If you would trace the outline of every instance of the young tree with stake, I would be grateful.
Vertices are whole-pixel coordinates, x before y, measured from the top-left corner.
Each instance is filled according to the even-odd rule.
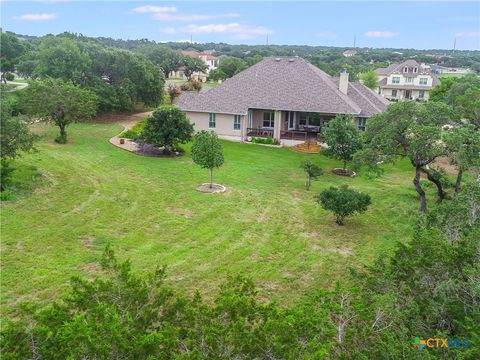
[[[210,189],[213,189],[213,170],[220,167],[224,161],[223,150],[217,135],[213,131],[209,132],[204,130],[196,134],[193,141],[192,148],[191,147],[193,161],[202,168],[209,169],[210,171]]]
[[[307,176],[306,182],[305,186],[307,191],[310,189],[311,185],[311,181],[316,179],[323,174],[323,172],[321,168],[313,163],[309,160],[305,160],[307,161],[302,162],[301,167],[305,172]]]

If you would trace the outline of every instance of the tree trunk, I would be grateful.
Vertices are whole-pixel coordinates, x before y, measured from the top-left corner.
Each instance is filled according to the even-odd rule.
[[[431,174],[429,170],[422,168],[422,170],[427,176],[428,180],[432,182],[436,185],[437,189],[437,195],[438,195],[436,203],[440,203],[445,199],[446,195],[445,190],[444,192],[443,187],[440,180],[437,179],[433,176]]]
[[[458,172],[455,187],[455,194],[459,193],[461,185],[462,178],[463,174],[463,170],[459,169]]]
[[[60,136],[55,140],[59,143],[64,144],[67,142],[67,136],[65,128],[66,128],[66,124],[62,123],[59,123],[58,125],[60,129]]]
[[[346,171],[346,160],[344,160],[343,163],[343,170]]]
[[[213,169],[210,169],[210,189],[214,188],[213,187]]]
[[[421,166],[417,165],[415,167],[415,176],[413,180],[413,183],[417,192],[419,196],[420,206],[420,211],[425,213],[427,210],[427,206],[425,193],[420,184]]]
[[[307,192],[310,188],[311,184],[311,180],[310,175],[307,175],[306,188]]]
[[[343,225],[344,223],[344,217],[340,215],[336,215],[336,223],[339,225]]]

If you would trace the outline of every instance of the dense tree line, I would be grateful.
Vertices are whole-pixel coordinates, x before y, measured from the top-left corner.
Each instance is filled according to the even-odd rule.
[[[20,58],[16,67],[19,74],[35,80],[54,78],[72,82],[75,85],[92,91],[97,95],[99,104],[98,108],[100,112],[123,111],[131,111],[137,103],[142,103],[148,106],[156,106],[162,101],[164,80],[158,67],[143,56],[126,50],[104,47],[93,41],[83,38],[75,38],[63,36],[47,36],[42,38],[38,44]]]
[[[317,46],[297,45],[234,45],[223,43],[195,43],[181,42],[157,43],[148,39],[130,40],[115,39],[102,37],[91,38],[78,34],[65,33],[60,36],[84,42],[92,42],[106,48],[122,49],[145,55],[154,63],[161,66],[165,73],[165,77],[179,66],[178,61],[182,58],[179,53],[180,50],[193,50],[197,51],[214,50],[216,55],[239,59],[245,62],[245,67],[253,65],[259,59],[269,56],[299,56],[307,59],[314,64],[331,75],[337,75],[346,68],[350,73],[352,79],[356,80],[359,74],[393,63],[401,62],[413,58],[419,62],[432,63],[440,63],[446,66],[455,66],[470,67],[475,70],[480,70],[480,51],[471,51],[435,50],[397,49],[383,48],[379,49],[363,48],[356,48],[358,54],[348,59],[342,55],[344,51],[352,48],[346,47]],[[30,47],[42,41],[42,38],[20,35]],[[227,78],[233,75],[218,73],[214,73],[215,79]],[[432,54],[444,54],[444,57],[438,58],[428,56]]]
[[[205,301],[198,292],[192,298],[170,288],[166,268],[160,266],[151,274],[143,276],[132,271],[130,261],[123,262],[115,257],[111,248],[107,247],[102,259],[103,274],[94,280],[74,278],[67,293],[46,307],[24,306],[15,321],[6,321],[2,327],[2,359],[33,358],[63,359],[70,358],[99,359],[307,359],[330,358],[381,359],[420,358],[449,358],[478,359],[480,355],[478,344],[480,331],[480,294],[477,287],[480,282],[480,231],[478,211],[480,204],[480,183],[468,184],[464,193],[418,220],[414,238],[406,245],[402,238],[391,258],[382,256],[372,265],[352,273],[348,285],[338,283],[328,290],[317,290],[306,294],[292,305],[286,306],[261,301],[252,279],[233,276],[219,290],[213,301]],[[415,337],[457,339],[456,346],[430,348],[419,351],[414,345]]]

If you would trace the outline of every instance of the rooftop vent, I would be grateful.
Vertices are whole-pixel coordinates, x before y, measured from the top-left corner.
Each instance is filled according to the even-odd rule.
[[[292,62],[296,61],[295,60],[294,58],[291,58],[287,61]]]
[[[281,60],[281,58],[275,58],[276,63],[277,62],[280,62]]]

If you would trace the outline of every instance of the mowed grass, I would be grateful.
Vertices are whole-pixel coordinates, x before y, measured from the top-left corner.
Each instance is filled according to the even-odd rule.
[[[141,157],[112,146],[107,139],[121,131],[121,126],[108,124],[76,124],[68,128],[69,142],[66,146],[53,143],[57,129],[47,126],[39,128],[42,138],[37,146],[38,152],[26,155],[17,161],[18,166],[36,166],[43,175],[34,191],[2,203],[2,277],[2,307],[7,313],[14,312],[19,302],[27,300],[47,301],[60,293],[74,275],[92,276],[99,271],[99,260],[106,244],[110,242],[121,259],[131,259],[133,268],[140,272],[151,272],[157,264],[167,264],[170,284],[182,292],[191,293],[196,289],[209,298],[228,275],[243,274],[253,277],[263,298],[288,303],[313,288],[332,286],[336,280],[347,278],[348,268],[368,264],[382,252],[390,252],[396,242],[409,241],[417,214],[417,198],[411,182],[413,174],[409,164],[405,161],[389,167],[382,178],[371,180],[364,177],[351,178],[337,177],[329,171],[340,163],[321,155],[301,155],[287,148],[275,148],[223,141],[225,164],[215,175],[215,181],[226,185],[229,189],[223,194],[203,194],[195,190],[197,185],[207,181],[209,173],[192,163],[188,145],[185,157],[172,159]],[[344,227],[336,226],[332,216],[315,203],[314,196],[328,186],[345,184],[372,195],[372,205],[366,214],[347,219]],[[304,174],[298,165],[307,158],[320,165],[326,172],[308,193],[304,189]]]

